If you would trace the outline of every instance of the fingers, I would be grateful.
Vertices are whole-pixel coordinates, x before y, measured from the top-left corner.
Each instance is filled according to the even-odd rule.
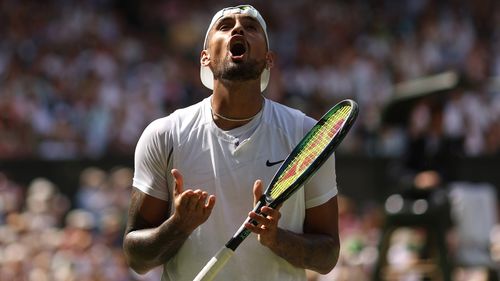
[[[277,224],[278,221],[281,217],[281,213],[276,209],[271,208],[267,206],[263,206],[261,210],[261,214],[258,214],[253,211],[249,213],[249,218],[253,219],[259,223],[264,225],[268,224],[273,223]]]
[[[196,190],[193,195],[190,199],[189,206],[192,210],[207,212],[211,212],[215,204],[215,196],[213,195],[208,196],[208,193],[200,190]]]
[[[174,179],[174,196],[176,196],[183,193],[183,177],[179,170],[175,169],[173,169],[172,168],[171,173]]]
[[[258,235],[258,241],[263,245],[271,248],[278,243],[278,232],[279,234],[278,222],[281,216],[280,212],[276,209],[271,208],[267,206],[264,206],[261,208],[262,214],[258,214],[253,211],[249,213],[250,221],[245,223],[245,227],[249,230]]]
[[[282,206],[278,206],[278,208],[274,209],[267,206],[263,206],[260,210],[260,215],[254,211],[249,213],[249,217],[258,224],[253,224],[250,222],[246,223],[247,228],[255,233],[260,234],[267,230],[277,228],[278,222],[281,216],[279,209]],[[254,203],[255,206],[263,195],[263,185],[261,180],[256,180],[253,187]]]
[[[249,218],[258,224],[252,224],[251,222],[247,222],[244,226],[253,232],[259,234],[261,234],[268,230],[277,228],[279,219],[281,218],[281,213],[277,209],[273,209],[269,207],[265,206],[261,208],[261,214],[257,214],[257,213],[253,211],[248,214]]]
[[[174,179],[174,196],[178,198],[181,206],[186,209],[191,210],[199,210],[203,209],[209,211],[214,207],[215,201],[215,196],[212,195],[208,196],[208,193],[199,189],[194,191],[190,189],[184,190],[184,182],[183,177],[179,170],[175,169],[171,169],[171,173]]]
[[[210,195],[208,198],[208,199],[205,206],[205,210],[210,211],[212,210],[215,204],[216,198],[214,195]]]
[[[208,198],[208,193],[198,189],[194,191],[189,189],[179,195],[180,206],[186,210],[193,211],[202,211],[205,209],[212,209],[215,203],[215,196],[212,195]]]
[[[189,210],[194,210],[199,209],[200,203],[201,193],[203,193],[199,189],[195,191],[189,189],[184,192],[181,196],[184,200],[181,201],[183,206],[187,208]]]
[[[254,207],[262,196],[262,181],[260,180],[256,180],[253,186],[254,203]]]
[[[272,208],[267,206],[263,206],[261,209],[262,214],[265,214],[265,216],[269,216],[274,218],[278,218],[278,220],[281,216],[280,211],[279,213],[279,209],[281,206],[281,205],[276,208]]]
[[[184,182],[183,177],[179,170],[175,169],[170,170],[174,180],[174,200],[175,210],[172,215],[175,221],[180,222],[178,227],[187,233],[191,232],[208,219],[215,205],[215,195],[210,195],[205,191],[198,189],[195,190],[188,188],[184,191]]]

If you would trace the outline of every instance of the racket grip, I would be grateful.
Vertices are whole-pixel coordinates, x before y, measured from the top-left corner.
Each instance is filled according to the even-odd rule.
[[[234,253],[234,251],[224,246],[219,250],[216,254],[204,267],[192,281],[209,281],[213,280],[219,271],[223,268],[227,261],[231,258]]]

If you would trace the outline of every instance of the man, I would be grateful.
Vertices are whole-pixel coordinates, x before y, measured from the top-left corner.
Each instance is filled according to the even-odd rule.
[[[261,93],[266,88],[269,78],[269,70],[273,64],[273,55],[270,51],[265,22],[257,10],[248,5],[222,9],[214,17],[207,31],[201,58],[201,79],[204,85],[213,90],[213,94],[199,103],[177,111],[153,122],[145,129],[136,147],[134,186],[124,244],[124,250],[129,264],[137,273],[144,273],[156,266],[163,265],[163,280],[192,280],[198,272],[240,226],[245,217],[249,216],[258,222],[258,226],[246,225],[257,237],[246,238],[215,280],[306,280],[305,269],[310,269],[324,274],[330,271],[337,263],[339,248],[335,169],[333,157],[316,173],[309,182],[278,209],[262,208],[265,217],[250,211],[281,163],[315,122],[304,114],[264,98]]]

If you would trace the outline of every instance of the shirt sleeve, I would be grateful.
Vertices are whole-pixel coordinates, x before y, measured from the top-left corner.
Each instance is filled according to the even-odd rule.
[[[169,166],[172,150],[172,143],[167,136],[167,132],[169,132],[170,123],[168,118],[163,118],[154,121],[146,127],[139,140],[136,147],[134,159],[134,169],[133,186],[143,192],[147,194],[162,200],[168,200],[169,194],[168,182],[170,173]]]
[[[306,209],[318,206],[323,204],[338,194],[337,184],[336,179],[335,158],[333,153],[327,160],[319,169],[309,180],[305,185],[305,205]],[[304,134],[306,133],[315,125],[316,121],[310,117],[306,117],[304,121]]]

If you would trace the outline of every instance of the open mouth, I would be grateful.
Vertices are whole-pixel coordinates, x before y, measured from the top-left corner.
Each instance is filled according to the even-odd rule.
[[[245,44],[244,43],[244,42],[239,41],[237,42],[233,42],[235,43],[231,44],[230,49],[231,56],[234,58],[240,58],[246,53],[247,49]]]

